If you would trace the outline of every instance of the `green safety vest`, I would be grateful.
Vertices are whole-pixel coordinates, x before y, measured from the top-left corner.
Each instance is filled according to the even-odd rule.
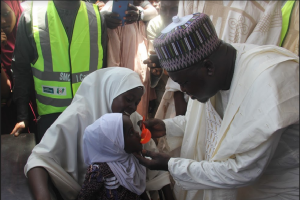
[[[101,19],[97,6],[86,2],[82,1],[76,17],[71,41],[69,42],[66,32],[53,2],[54,1],[44,2],[41,1],[37,2],[33,2],[31,8],[33,36],[36,44],[38,58],[32,66],[32,70],[36,94],[36,99],[39,115],[43,115],[63,112],[71,102],[84,77],[96,70],[102,68],[103,52],[101,41]]]
[[[282,12],[282,26],[280,42],[280,46],[282,46],[287,33],[289,28],[291,16],[292,16],[293,6],[294,8],[295,1],[287,1],[284,6],[283,6],[281,10]]]

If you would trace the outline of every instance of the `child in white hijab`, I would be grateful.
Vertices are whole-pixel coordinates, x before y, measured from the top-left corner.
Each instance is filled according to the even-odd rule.
[[[97,199],[110,200],[114,199],[123,200],[132,200],[149,199],[145,192],[146,184],[146,170],[131,153],[136,152],[140,152],[142,149],[141,138],[138,132],[134,130],[133,125],[129,117],[120,113],[111,113],[104,115],[86,128],[83,137],[83,146],[84,160],[87,165],[89,165],[82,188],[78,196],[78,200],[83,200]]]

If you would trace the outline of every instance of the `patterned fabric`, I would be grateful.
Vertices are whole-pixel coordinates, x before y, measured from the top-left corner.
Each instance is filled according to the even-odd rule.
[[[215,29],[210,19],[206,14],[200,13],[195,13],[191,19],[187,21],[184,25],[178,26],[173,29],[169,32],[161,35],[154,40],[154,48],[159,58],[161,66],[168,71],[175,71],[186,68],[202,60],[212,54],[219,46],[221,40],[217,36]]]
[[[178,16],[181,17],[197,12],[204,13],[209,16],[214,26],[218,36],[220,39],[228,43],[243,43],[261,45],[279,45],[282,25],[281,12],[281,8],[284,1],[237,1],[233,0],[225,1],[216,1],[194,0],[187,1],[179,1]],[[299,22],[298,24],[298,33],[299,31]],[[295,16],[299,16],[299,14]]]
[[[88,167],[84,182],[82,188],[79,193],[77,199],[78,200],[140,200],[140,197],[136,194],[133,193],[127,189],[120,185],[117,189],[107,189],[106,187],[107,185],[115,176],[109,167],[106,163],[96,163]]]
[[[219,115],[216,111],[212,105],[210,99],[206,104],[206,122],[207,120],[206,127],[206,147],[205,160],[210,160],[217,144],[218,138],[218,134],[221,126],[222,120]]]

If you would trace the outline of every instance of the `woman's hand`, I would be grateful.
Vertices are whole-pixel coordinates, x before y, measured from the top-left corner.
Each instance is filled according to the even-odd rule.
[[[1,46],[2,44],[6,45],[7,43],[7,37],[2,28],[1,30]]]
[[[28,122],[27,124],[27,121],[22,121],[18,123],[17,123],[14,128],[12,132],[9,134],[14,134],[15,137],[19,136],[19,134],[23,132],[23,131],[27,126]]]
[[[133,153],[134,156],[138,159],[140,164],[151,170],[163,170],[168,171],[168,163],[171,157],[167,154],[163,153],[159,153],[153,152],[143,149],[142,151],[142,155],[141,155],[138,153]],[[151,160],[146,158],[144,156],[152,158]]]
[[[137,7],[131,4],[129,4],[128,9],[129,10],[125,11],[126,16],[124,17],[125,23],[126,24],[131,24],[137,22],[139,18],[139,11]]]
[[[117,28],[117,27],[122,25],[122,21],[118,19],[119,15],[118,13],[109,12],[107,11],[103,11],[106,24],[108,28],[113,29]]]
[[[151,132],[151,137],[154,138],[158,138],[162,137],[166,135],[166,131],[165,124],[162,120],[154,118],[155,119],[149,119],[143,122],[141,121],[138,122],[138,126],[139,124],[141,128],[141,123],[143,123],[147,129]]]

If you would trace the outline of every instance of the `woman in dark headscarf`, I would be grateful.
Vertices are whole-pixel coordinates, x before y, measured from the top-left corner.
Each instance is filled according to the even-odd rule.
[[[16,108],[11,101],[13,85],[14,85],[13,77],[11,68],[12,62],[13,52],[15,47],[17,27],[19,20],[23,10],[21,6],[20,1],[4,0],[1,3],[1,87],[1,93],[1,125],[1,134],[5,134],[10,133],[13,129],[17,121],[16,114]],[[34,107],[31,101],[29,105],[34,117]]]

